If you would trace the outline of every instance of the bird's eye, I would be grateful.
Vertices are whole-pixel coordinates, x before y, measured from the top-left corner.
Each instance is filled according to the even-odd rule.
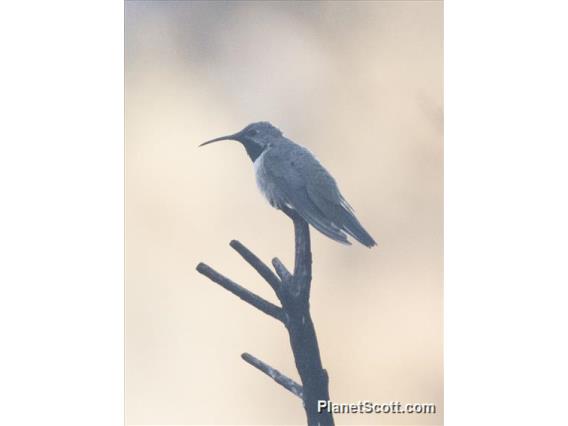
[[[255,136],[258,135],[258,130],[254,129],[252,129],[251,131],[250,129],[250,134],[251,136]]]

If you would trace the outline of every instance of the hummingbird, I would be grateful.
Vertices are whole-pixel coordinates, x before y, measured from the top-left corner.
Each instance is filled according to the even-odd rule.
[[[377,244],[357,219],[352,208],[341,193],[335,180],[310,151],[285,137],[280,130],[268,122],[256,122],[249,125],[239,132],[207,141],[199,145],[199,147],[216,142],[228,140],[237,141],[243,145],[253,164],[258,188],[273,208],[281,209],[285,206],[294,210],[307,222],[324,235],[340,243],[349,245],[348,235],[370,248]]]

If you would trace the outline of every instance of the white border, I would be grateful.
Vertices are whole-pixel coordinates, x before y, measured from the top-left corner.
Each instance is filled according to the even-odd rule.
[[[445,417],[448,425],[529,424],[568,424],[566,405],[567,362],[568,242],[568,101],[567,8],[565,2],[492,1],[488,2],[450,1],[445,4],[445,338]]]
[[[3,2],[0,14],[1,74],[0,81],[0,287],[0,425],[123,425],[123,56],[123,3],[114,0],[92,2],[60,1]]]

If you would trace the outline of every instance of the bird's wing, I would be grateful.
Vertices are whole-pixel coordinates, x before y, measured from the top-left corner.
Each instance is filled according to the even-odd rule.
[[[309,197],[320,210],[325,212],[329,221],[369,248],[377,244],[369,233],[365,230],[356,217],[352,208],[341,194],[334,179],[321,165],[314,177],[307,182],[306,188]]]
[[[328,223],[350,235],[369,248],[377,244],[369,233],[365,230],[356,217],[352,208],[342,195],[334,179],[327,171],[309,151],[305,150],[306,154],[300,157],[302,161],[298,161],[298,170],[301,175],[305,177],[304,181],[308,197],[313,204],[324,214]]]
[[[299,213],[306,221],[325,235],[334,240],[344,244],[350,244],[345,233],[322,211],[310,196],[308,191],[306,175],[307,167],[309,167],[311,162],[304,149],[296,145],[291,149],[295,149],[291,158],[280,150],[276,149],[267,152],[264,164],[270,164],[270,167],[265,167],[265,172],[285,199],[286,203]],[[320,164],[307,152],[314,162]]]

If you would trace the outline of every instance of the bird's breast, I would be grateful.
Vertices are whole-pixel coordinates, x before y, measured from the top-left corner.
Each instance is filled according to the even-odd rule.
[[[255,174],[258,174],[260,168],[261,169],[263,166],[263,160],[266,153],[266,151],[264,151],[254,160],[253,165],[255,172]]]
[[[266,158],[266,150],[253,162],[253,164],[257,186],[263,195],[273,207],[277,207],[282,204],[282,197],[270,174],[267,169]]]

